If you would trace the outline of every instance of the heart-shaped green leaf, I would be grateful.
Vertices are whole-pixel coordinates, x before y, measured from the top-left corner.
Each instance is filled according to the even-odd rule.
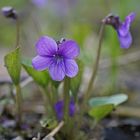
[[[49,75],[47,71],[37,71],[32,67],[31,60],[27,59],[22,59],[22,65],[28,74],[33,78],[35,82],[41,86],[45,87],[45,85],[46,87],[50,79]]]
[[[116,106],[124,102],[128,99],[128,96],[125,94],[117,94],[117,95],[102,97],[95,97],[90,99],[89,101],[89,105],[92,107],[101,106],[101,105],[114,104],[112,105]]]
[[[98,106],[94,107],[88,112],[90,116],[94,118],[96,121],[97,122],[98,122],[105,117],[113,110],[114,106],[113,104],[108,104],[106,105]]]
[[[19,84],[20,80],[21,65],[20,52],[20,48],[19,47],[17,48],[13,51],[9,53],[4,57],[5,65],[10,76],[12,80],[15,85]]]

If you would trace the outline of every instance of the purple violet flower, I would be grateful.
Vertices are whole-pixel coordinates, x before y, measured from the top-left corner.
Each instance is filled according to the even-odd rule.
[[[76,42],[72,40],[63,40],[56,43],[55,40],[47,36],[43,36],[37,41],[36,46],[37,56],[33,58],[32,63],[34,69],[41,71],[47,69],[48,69],[51,76],[53,80],[58,81],[59,81],[63,80],[65,76],[67,76],[71,78],[76,76],[78,72],[78,66],[75,60],[74,59],[79,55],[80,51],[80,50]]]
[[[16,20],[18,16],[16,11],[13,7],[9,6],[5,6],[7,7],[3,7],[2,10],[3,15],[8,18],[12,18],[12,19]]]
[[[120,24],[119,28],[117,30],[118,36],[120,43],[121,47],[124,48],[129,48],[132,42],[132,38],[131,34],[129,30],[130,30],[130,26],[135,17],[135,13],[131,13],[126,17],[124,22]]]
[[[64,115],[64,101],[62,100],[58,101],[54,106],[54,107],[58,121],[61,121],[63,119]],[[71,99],[69,105],[69,116],[72,117],[74,116],[75,112],[75,104],[73,99]]]
[[[105,18],[106,19],[102,21],[106,23],[104,24],[108,24],[113,26],[117,32],[119,41],[120,43],[121,48],[129,48],[132,43],[132,37],[130,31],[130,26],[133,21],[135,18],[136,14],[132,12],[133,13],[131,13],[126,17],[124,22],[121,22],[118,16],[110,15]]]

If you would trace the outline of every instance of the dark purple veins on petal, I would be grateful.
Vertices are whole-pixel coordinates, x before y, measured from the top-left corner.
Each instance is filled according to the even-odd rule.
[[[42,37],[37,41],[36,46],[36,50],[38,54],[38,55],[45,56],[54,56],[52,55],[56,54],[57,50],[57,45],[55,41],[56,40],[54,40],[51,38],[47,36],[44,36]]]
[[[60,39],[62,40],[58,42],[54,42],[56,41],[50,37],[46,36],[43,36],[37,41],[36,46],[37,56],[33,58],[32,63],[33,67],[37,70],[43,70],[48,69],[50,74],[51,78],[56,81],[61,81],[63,80],[65,76],[71,77],[71,78],[77,75],[78,71],[78,66],[75,60],[73,59],[75,58],[79,55],[80,51],[80,50],[76,42],[72,40],[70,40]]]

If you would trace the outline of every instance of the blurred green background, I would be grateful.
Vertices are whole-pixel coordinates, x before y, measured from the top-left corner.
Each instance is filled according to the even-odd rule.
[[[66,38],[70,38],[76,40],[81,48],[81,53],[80,57],[85,65],[89,69],[85,69],[85,77],[90,75],[88,73],[92,65],[95,57],[98,40],[98,34],[101,22],[102,19],[110,13],[118,14],[123,22],[124,18],[131,12],[136,12],[136,18],[132,25],[131,30],[133,38],[133,43],[131,47],[127,50],[121,49],[119,45],[118,39],[116,33],[112,27],[106,27],[103,43],[102,58],[101,62],[99,75],[97,81],[97,91],[98,89],[102,90],[98,93],[105,93],[109,94],[122,90],[129,90],[130,92],[134,89],[140,91],[140,88],[138,84],[140,84],[140,78],[139,69],[140,63],[138,63],[140,59],[140,52],[139,46],[140,42],[139,37],[140,32],[139,25],[140,11],[139,4],[140,6],[140,1],[136,0],[0,0],[0,9],[4,6],[13,6],[17,10],[19,14],[20,24],[20,41],[22,48],[23,55],[32,58],[35,54],[34,45],[38,38],[43,35],[47,35],[52,37],[57,40],[63,37]],[[0,14],[0,55],[3,56],[7,50],[11,50],[15,47],[16,35],[16,30],[15,23],[12,19],[7,19]],[[2,63],[3,58],[0,57]]]
[[[39,36],[44,34],[52,36],[56,39],[60,39],[62,37],[66,37],[73,38],[78,41],[79,45],[83,48],[83,42],[85,42],[86,38],[93,34],[97,35],[100,26],[100,22],[104,17],[110,13],[118,14],[121,18],[123,20],[127,14],[133,11],[137,13],[137,17],[133,25],[132,32],[134,37],[134,43],[135,43],[137,36],[138,29],[136,28],[138,23],[139,15],[138,16],[139,10],[139,6],[140,2],[137,0],[130,1],[126,0],[121,1],[121,0],[82,0],[24,0],[0,0],[0,7],[7,6],[13,6],[18,12],[20,16],[21,30],[21,42],[24,47],[31,47]],[[0,47],[10,47],[14,46],[15,42],[15,26],[13,21],[5,19],[1,14],[0,19]],[[109,28],[107,31],[105,37],[106,46],[110,46],[111,43],[114,42],[111,46],[118,46],[118,42],[116,38],[116,33]],[[119,47],[114,47],[117,48]]]

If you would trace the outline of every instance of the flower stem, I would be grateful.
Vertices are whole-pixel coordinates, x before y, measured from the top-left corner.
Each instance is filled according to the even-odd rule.
[[[84,101],[87,102],[88,98],[89,98],[94,85],[94,83],[98,69],[100,57],[101,51],[102,42],[103,36],[104,31],[105,23],[103,22],[100,29],[99,36],[99,42],[97,52],[97,54],[94,66],[93,72],[91,78],[89,82],[88,87],[85,93],[85,96]]]
[[[16,22],[16,47],[18,47],[20,42],[20,28],[19,19],[17,17]]]
[[[48,107],[48,97],[46,96],[46,92],[45,88],[40,87],[40,89],[41,91],[44,104],[42,105],[44,105],[45,113],[47,114],[49,108]]]
[[[67,76],[64,81],[64,88],[63,92],[64,98],[64,118],[67,123],[69,116],[69,105],[70,97],[69,92],[70,84],[70,80]]]
[[[42,90],[44,102],[44,104],[46,112],[50,112],[51,116],[52,114],[53,116],[54,110],[52,99],[50,93],[51,95],[49,88],[50,87],[43,87]]]
[[[20,128],[22,121],[22,97],[20,85],[18,85],[20,84],[16,85],[16,104],[17,118],[17,126]]]

